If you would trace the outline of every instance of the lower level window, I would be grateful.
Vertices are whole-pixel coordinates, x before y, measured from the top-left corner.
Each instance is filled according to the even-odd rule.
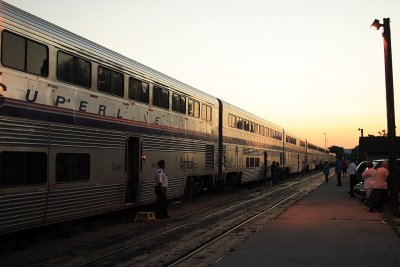
[[[7,186],[14,186],[31,185],[44,184],[47,179],[47,154],[43,152],[19,152],[12,151],[8,152],[0,152],[0,186],[6,187]]]
[[[88,181],[90,177],[90,158],[89,154],[71,153],[58,153],[56,157],[56,181],[60,182]]]

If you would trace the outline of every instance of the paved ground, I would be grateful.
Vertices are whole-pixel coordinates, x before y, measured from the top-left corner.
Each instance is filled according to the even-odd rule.
[[[392,228],[384,221],[381,213],[372,213],[357,199],[351,198],[348,193],[349,187],[349,178],[343,178],[343,187],[336,186],[336,178],[331,177],[328,184],[324,184],[304,199],[300,201],[282,214],[275,220],[266,224],[261,232],[256,233],[219,261],[215,266],[221,267],[230,266],[361,266],[400,266],[400,238]]]

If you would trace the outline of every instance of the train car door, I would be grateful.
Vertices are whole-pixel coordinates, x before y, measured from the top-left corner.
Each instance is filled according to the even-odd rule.
[[[301,171],[300,170],[300,156],[298,153],[297,158],[297,172]]]
[[[126,156],[126,167],[127,175],[126,192],[125,203],[132,203],[136,202],[139,183],[140,171],[141,164],[140,153],[140,142],[139,138],[135,137],[130,137],[127,141]]]
[[[267,177],[268,165],[268,155],[267,151],[264,151],[263,156],[264,154],[264,160],[263,158],[264,166],[264,178]]]

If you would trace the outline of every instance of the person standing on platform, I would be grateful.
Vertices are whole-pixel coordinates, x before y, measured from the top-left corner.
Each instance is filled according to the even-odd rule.
[[[302,166],[301,175],[304,176],[305,175],[306,167],[305,161],[302,161]]]
[[[363,183],[363,187],[366,193],[367,200],[367,202],[370,197],[372,190],[373,181],[374,181],[376,175],[376,171],[374,168],[373,163],[372,161],[368,161],[366,165],[367,167],[367,168],[362,174]]]
[[[350,165],[348,163],[344,158],[342,162],[342,167],[343,177],[347,177],[348,166]]]
[[[329,165],[328,161],[325,161],[322,166],[322,170],[325,176],[325,180],[327,184],[328,183],[329,169]]]
[[[382,211],[383,205],[386,198],[387,192],[387,178],[389,174],[388,168],[389,166],[388,162],[383,162],[381,167],[376,170],[376,173],[375,178],[372,183],[372,191],[368,202],[369,206],[369,211],[372,212],[376,210],[378,211]]]
[[[336,161],[335,170],[335,171],[337,178],[337,186],[342,186],[341,182],[341,178],[342,166],[341,162],[338,158]]]
[[[281,175],[281,171],[282,171],[280,166],[278,162],[276,162],[275,166],[276,170],[276,174],[275,179],[276,177],[275,184],[278,184]]]
[[[167,195],[168,179],[167,175],[165,171],[165,160],[161,160],[157,162],[158,168],[155,174],[155,192],[157,200],[157,203],[156,218],[162,219],[163,218],[171,218],[168,214],[167,207]]]
[[[354,187],[357,183],[357,167],[353,158],[350,163],[347,170],[349,174],[350,180],[350,189],[349,193],[351,197],[355,197],[354,192]]]
[[[271,169],[271,180],[272,184],[275,184],[276,182],[277,170],[275,161],[273,161],[270,167]]]

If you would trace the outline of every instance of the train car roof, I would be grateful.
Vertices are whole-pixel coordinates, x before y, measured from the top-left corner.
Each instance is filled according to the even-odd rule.
[[[46,36],[51,37],[54,41],[71,47],[77,51],[82,51],[83,49],[92,55],[100,56],[101,59],[108,61],[114,62],[126,70],[153,79],[156,83],[160,83],[178,90],[189,95],[200,98],[212,104],[217,105],[218,103],[215,97],[177,80],[118,53],[80,36],[25,11],[3,1],[0,1],[0,13],[3,18],[2,24],[7,24],[7,21],[21,25]]]

